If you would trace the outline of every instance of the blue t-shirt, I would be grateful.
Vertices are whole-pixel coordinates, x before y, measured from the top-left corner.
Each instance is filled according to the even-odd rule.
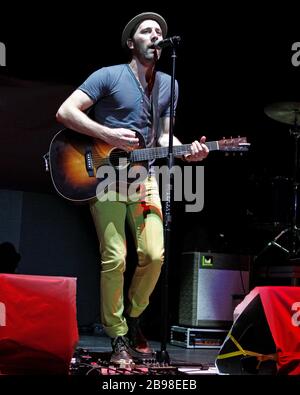
[[[145,138],[147,146],[155,145],[158,138],[158,130],[153,130],[153,105],[152,101],[156,99],[156,119],[170,116],[170,91],[171,77],[163,72],[156,72],[155,83],[153,88],[151,97],[149,98],[142,87],[128,64],[123,64],[108,67],[104,67],[91,74],[83,84],[77,88],[86,93],[95,103],[94,110],[94,117],[96,121],[103,125],[113,128],[117,128],[121,127],[130,129],[140,131]],[[175,86],[175,107],[176,109],[178,94],[178,85],[176,81]]]

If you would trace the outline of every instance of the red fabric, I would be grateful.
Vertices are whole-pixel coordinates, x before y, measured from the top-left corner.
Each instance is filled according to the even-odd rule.
[[[267,286],[265,287],[257,287],[253,292],[259,292],[266,317],[268,323],[275,343],[278,355],[278,374],[300,375],[300,287],[288,286]]]
[[[78,341],[78,335],[76,315],[76,279],[68,277],[40,276],[5,274],[0,274],[0,372],[11,374],[35,372],[62,374],[68,373],[71,359]]]

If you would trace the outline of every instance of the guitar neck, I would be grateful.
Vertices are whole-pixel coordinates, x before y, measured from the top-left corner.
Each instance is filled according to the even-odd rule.
[[[132,152],[130,156],[130,160],[134,162],[138,161],[151,160],[156,159],[163,158],[168,156],[168,147],[154,147],[152,148],[148,148],[138,149]],[[186,144],[182,145],[173,145],[173,152],[175,156],[185,155],[191,153],[191,144]],[[210,142],[205,142],[210,151],[219,150],[218,141],[214,141]]]

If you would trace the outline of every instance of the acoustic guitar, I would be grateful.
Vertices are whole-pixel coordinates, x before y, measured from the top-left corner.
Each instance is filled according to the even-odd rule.
[[[69,129],[63,129],[54,136],[50,144],[48,155],[50,173],[55,190],[63,197],[74,202],[82,202],[90,200],[96,197],[96,191],[98,186],[102,179],[99,173],[109,173],[109,169],[114,170],[117,176],[125,170],[130,174],[142,174],[146,175],[149,167],[149,162],[159,158],[163,158],[168,156],[168,147],[160,147],[146,148],[144,138],[138,131],[136,135],[139,139],[139,148],[130,152],[125,151],[108,144],[104,141],[87,136]],[[242,152],[247,151],[250,144],[245,137],[237,137],[239,138],[224,139],[217,141],[205,142],[211,152],[216,150]],[[191,153],[191,144],[184,144],[173,147],[174,155],[178,156]],[[128,177],[127,182],[132,183],[137,177]]]

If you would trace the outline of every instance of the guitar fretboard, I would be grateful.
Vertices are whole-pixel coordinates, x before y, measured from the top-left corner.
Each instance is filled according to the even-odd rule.
[[[163,158],[168,156],[168,147],[155,147],[153,148],[145,148],[136,150],[132,152],[130,156],[130,160],[134,162],[138,161],[151,160],[156,159]],[[173,145],[173,152],[176,157],[177,156],[191,153],[191,144],[185,144],[183,145]],[[219,150],[218,141],[214,141],[210,142],[205,142],[210,151]]]

